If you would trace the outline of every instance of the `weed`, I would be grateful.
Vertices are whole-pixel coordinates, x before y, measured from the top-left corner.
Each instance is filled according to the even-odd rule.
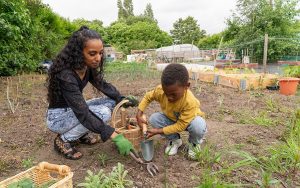
[[[258,92],[257,91],[249,93],[252,94],[250,95],[258,98],[259,97],[263,97],[264,95],[264,93]]]
[[[33,159],[31,158],[26,158],[28,159],[23,159],[22,162],[22,167],[27,168],[29,168],[33,166]]]
[[[218,99],[217,101],[219,104],[220,109],[223,105],[224,100],[224,96],[222,95],[220,96],[218,96]]]
[[[9,166],[9,165],[6,161],[2,160],[0,160],[0,172],[2,172],[6,170]]]
[[[263,169],[261,175],[261,177],[262,175],[261,180],[256,180],[256,183],[262,188],[269,188],[273,187],[273,186],[278,184],[280,182],[276,179],[272,179],[272,173],[264,171]]]
[[[259,145],[259,141],[258,143],[257,137],[253,136],[250,136],[246,138],[246,142],[250,144],[257,145]]]
[[[267,105],[267,110],[273,112],[278,112],[279,109],[277,101],[276,103],[274,99],[273,101],[273,98],[269,97],[265,100],[266,107]]]
[[[171,147],[167,152],[167,153],[164,152],[163,156],[163,160],[164,174],[164,180],[163,178],[164,188],[170,187],[167,185],[169,185],[168,181],[169,182],[167,174],[167,166],[168,152],[169,154]]]
[[[124,169],[124,165],[118,162],[117,166],[113,167],[113,170],[109,173],[111,174],[106,175],[102,169],[97,173],[99,174],[95,174],[89,170],[87,171],[88,175],[85,178],[85,182],[78,184],[78,186],[88,188],[96,188],[94,187],[101,188],[105,188],[118,187],[122,188],[125,187],[129,187],[133,185],[133,182],[127,179],[127,175],[128,171]]]
[[[231,165],[227,168],[223,168],[219,173],[224,174],[228,174],[232,172],[233,170],[246,166],[250,166],[254,164],[256,164],[257,158],[256,158],[250,154],[244,151],[234,151],[230,153],[240,156],[243,159]]]
[[[222,182],[218,176],[218,174],[217,173],[213,173],[209,170],[206,170],[202,175],[200,181],[202,182],[196,187],[199,188],[223,188],[240,187],[244,186],[246,185],[236,184],[230,184]]]
[[[42,136],[38,136],[40,137],[37,137],[35,141],[37,145],[39,148],[45,145],[46,142],[44,137]]]
[[[271,151],[271,156],[269,160],[269,165],[272,170],[276,172],[282,173],[291,171],[292,172],[296,172],[296,170],[300,170],[300,143],[298,139],[298,142],[296,137],[291,136],[286,142],[274,147],[270,149]]]
[[[251,121],[249,122],[252,122],[254,124],[264,126],[266,127],[273,126],[277,125],[278,122],[272,119],[271,119],[268,117],[266,112],[262,111],[258,116],[252,117],[251,116]]]
[[[234,146],[237,150],[241,150],[245,145],[246,144],[237,144]]]
[[[212,147],[213,146],[209,144],[205,144],[205,146],[200,149],[201,148],[195,147],[194,146],[193,152],[194,150],[196,160],[198,161],[201,166],[208,167],[212,166],[214,163],[218,163],[220,161],[221,157],[221,153],[215,152],[213,151]]]
[[[103,153],[99,153],[101,154],[98,154],[98,160],[102,166],[105,166],[108,159],[107,155]]]

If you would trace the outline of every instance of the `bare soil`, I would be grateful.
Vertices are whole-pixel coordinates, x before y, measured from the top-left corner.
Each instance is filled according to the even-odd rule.
[[[42,161],[58,164],[69,165],[74,173],[73,179],[75,187],[78,183],[83,182],[87,170],[98,171],[103,168],[105,172],[110,172],[118,162],[124,164],[130,178],[136,187],[194,187],[200,184],[204,167],[195,162],[185,158],[185,152],[182,147],[178,155],[168,157],[164,156],[165,140],[159,136],[155,136],[155,156],[153,161],[160,167],[160,174],[152,178],[148,174],[145,168],[126,157],[120,156],[112,142],[100,143],[93,146],[79,145],[78,149],[85,155],[82,159],[75,161],[67,160],[53,150],[53,141],[56,135],[48,130],[46,126],[45,117],[47,106],[45,80],[46,76],[32,74],[9,78],[13,81],[9,88],[11,102],[16,105],[18,103],[15,113],[12,113],[7,101],[7,78],[1,78],[0,85],[0,181],[25,170],[26,162],[32,161],[34,165]],[[199,82],[192,81],[192,91],[201,102],[201,109],[205,112],[208,126],[208,131],[205,144],[210,144],[214,151],[222,154],[221,162],[210,167],[211,170],[220,169],[233,163],[237,158],[227,153],[231,151],[241,149],[256,156],[263,155],[269,147],[279,142],[282,138],[286,129],[285,123],[292,116],[293,110],[299,107],[300,96],[284,96],[275,91],[262,90],[241,92],[235,89]],[[159,83],[160,79],[143,79],[131,80],[120,78],[116,78],[110,81],[125,95],[134,95],[141,99],[146,91],[150,90]],[[251,170],[252,169],[234,170],[226,179],[228,183],[238,183],[249,184],[256,188],[255,180],[260,179],[259,172]],[[273,126],[261,126],[247,120],[265,113],[272,120]],[[84,91],[85,99],[101,96],[89,85]],[[152,113],[160,110],[158,103],[152,103],[145,112],[148,116]],[[292,187],[300,186],[299,176],[295,176],[290,179]],[[98,154],[105,154],[108,158],[103,166]],[[283,185],[288,184],[286,177],[275,177],[283,181]],[[136,109],[131,109],[131,115],[134,117]],[[187,135],[183,132],[182,136],[186,142]]]

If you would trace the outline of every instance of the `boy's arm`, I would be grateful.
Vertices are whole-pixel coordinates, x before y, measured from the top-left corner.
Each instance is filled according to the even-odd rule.
[[[137,122],[141,129],[142,128],[144,131],[143,124],[147,123],[144,117],[144,112],[148,105],[154,100],[155,96],[154,97],[155,93],[155,90],[154,90],[147,92],[144,96],[140,103],[139,102],[138,111],[136,115],[137,121]]]
[[[178,133],[184,131],[190,123],[197,115],[197,108],[200,108],[198,107],[191,107],[182,111],[178,119],[174,124],[167,126],[163,128],[163,133],[167,135],[175,133]]]

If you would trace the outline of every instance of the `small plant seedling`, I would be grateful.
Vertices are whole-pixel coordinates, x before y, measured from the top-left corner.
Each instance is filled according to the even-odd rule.
[[[120,163],[118,163],[117,166],[113,167],[113,169],[109,175],[106,175],[102,169],[97,173],[99,174],[95,174],[89,170],[87,171],[88,175],[85,178],[85,182],[78,184],[79,187],[91,188],[100,187],[98,188],[115,187],[131,187],[133,183],[133,182],[127,179],[127,175],[128,171],[124,169],[124,165],[123,165]]]
[[[9,164],[5,161],[0,159],[0,172],[2,172],[6,170],[9,166]]]
[[[38,137],[37,137],[35,141],[36,141],[36,143],[39,148],[45,145],[46,142],[44,137],[40,136]]]
[[[221,153],[215,152],[213,150],[212,146],[209,144],[205,144],[205,145],[200,148],[201,147],[192,147],[195,154],[195,157],[197,161],[198,161],[201,166],[205,166],[207,167],[213,165],[214,163],[218,163],[221,159]]]
[[[280,182],[276,179],[272,179],[272,173],[264,171],[263,169],[262,171],[261,180],[256,180],[256,182],[260,187],[265,188],[270,188],[278,184]]]
[[[107,155],[103,153],[99,153],[101,154],[98,154],[98,159],[99,161],[102,166],[106,166],[106,163],[108,159]]]
[[[22,166],[25,168],[29,168],[33,166],[33,162],[32,158],[26,158],[28,159],[23,159],[22,162]]]

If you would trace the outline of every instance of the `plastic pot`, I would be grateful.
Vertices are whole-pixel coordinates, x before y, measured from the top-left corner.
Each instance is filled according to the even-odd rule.
[[[280,94],[287,95],[295,95],[297,91],[297,87],[300,80],[299,78],[287,77],[283,77],[285,78],[280,78],[279,81],[279,85],[280,91],[279,89]]]

